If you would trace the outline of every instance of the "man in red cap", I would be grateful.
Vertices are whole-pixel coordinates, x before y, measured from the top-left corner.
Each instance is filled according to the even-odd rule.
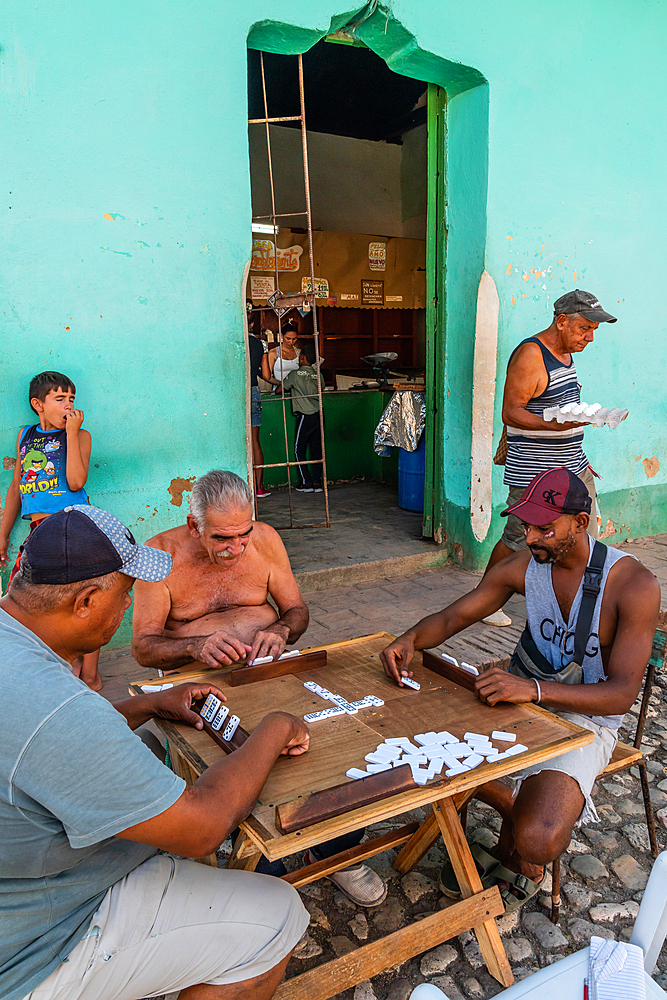
[[[539,890],[546,864],[558,857],[569,843],[574,826],[599,820],[590,794],[596,778],[610,760],[624,716],[637,697],[651,650],[660,607],[660,589],[656,578],[633,557],[593,539],[588,530],[592,502],[584,483],[566,467],[537,474],[517,502],[502,513],[518,517],[528,547],[492,566],[474,590],[440,612],[423,619],[387,647],[381,655],[386,674],[402,684],[415,650],[433,648],[502,606],[515,593],[526,594],[527,623],[507,672],[496,667],[482,673],[475,682],[476,695],[486,704],[535,702],[594,732],[594,741],[583,748],[526,768],[512,778],[514,788],[496,780],[485,785],[475,794],[500,812],[503,822],[498,843],[491,857],[475,844],[472,848],[486,885],[500,884],[507,910],[515,907]],[[442,891],[456,898],[460,893],[451,865],[446,864],[439,879]]]

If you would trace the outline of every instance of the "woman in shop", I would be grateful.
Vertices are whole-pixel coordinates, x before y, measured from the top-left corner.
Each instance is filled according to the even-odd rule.
[[[299,366],[299,350],[297,346],[298,331],[295,324],[287,323],[282,330],[282,339],[279,345],[270,349],[264,356],[262,360],[262,378],[274,386],[274,392],[280,388],[284,379],[290,372],[298,370]]]

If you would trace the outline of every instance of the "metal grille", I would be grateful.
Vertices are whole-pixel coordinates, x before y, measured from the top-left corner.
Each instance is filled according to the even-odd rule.
[[[310,305],[313,322],[313,338],[318,376],[317,383],[317,396],[320,425],[322,459],[300,463],[289,460],[289,448],[285,392],[282,383],[279,392],[282,408],[285,449],[285,462],[253,465],[254,469],[285,468],[288,482],[289,524],[280,526],[278,530],[319,527],[330,527],[330,519],[325,446],[321,380],[319,376],[320,368],[319,332],[316,301],[310,191],[302,55],[297,55],[300,115],[288,117],[270,117],[269,113],[264,63],[264,53],[260,51],[260,62],[264,117],[257,119],[249,119],[249,124],[265,124],[271,203],[271,213],[267,216],[258,216],[252,221],[268,220],[273,227],[276,250],[274,275],[277,307]],[[306,207],[305,212],[276,213],[276,207],[270,129],[270,124],[289,121],[300,122],[301,129],[305,201]],[[302,294],[284,294],[280,291],[277,247],[278,219],[306,215],[310,272],[310,291]],[[322,481],[325,509],[325,522],[311,524],[295,524],[293,514],[291,468],[300,464],[322,464]],[[282,341],[280,312],[277,312],[279,345]]]

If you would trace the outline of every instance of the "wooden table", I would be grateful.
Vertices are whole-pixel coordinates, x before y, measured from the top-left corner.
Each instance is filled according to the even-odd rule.
[[[298,657],[284,662],[291,673],[238,686],[229,684],[229,671],[181,672],[168,677],[174,684],[202,678],[219,686],[226,693],[228,706],[250,733],[268,712],[281,709],[302,717],[327,705],[303,686],[310,679],[353,702],[371,693],[384,700],[384,706],[312,724],[310,751],[304,756],[279,758],[259,796],[258,803],[242,827],[226,867],[252,871],[262,855],[272,862],[336,837],[430,804],[433,811],[422,824],[412,823],[345,852],[290,873],[283,878],[298,887],[396,846],[404,845],[392,864],[403,873],[415,866],[441,835],[462,889],[462,900],[424,919],[283,983],[275,996],[280,1000],[323,1000],[472,928],[489,971],[505,987],[514,981],[494,919],[505,911],[497,887],[484,891],[457,813],[481,784],[590,743],[594,734],[533,705],[483,705],[471,691],[474,678],[430,653],[416,654],[413,669],[421,691],[400,688],[385,676],[378,655],[394,636],[378,633],[317,648],[327,650],[327,666],[301,671]],[[285,834],[276,826],[277,815],[306,815],[313,804],[321,811],[321,799],[355,793],[375,777],[391,783],[392,771],[352,783],[345,776],[350,766],[365,767],[364,756],[386,738],[445,729],[462,738],[466,731],[489,733],[494,729],[514,732],[529,751],[451,778],[439,776],[427,784],[385,794],[381,799],[357,805]],[[190,783],[225,753],[207,734],[185,725],[155,720],[168,740],[174,769]],[[164,684],[166,678],[155,678],[155,685]],[[204,861],[216,865],[215,856]]]

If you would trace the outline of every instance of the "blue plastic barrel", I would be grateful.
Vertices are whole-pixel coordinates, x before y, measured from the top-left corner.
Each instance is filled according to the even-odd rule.
[[[401,508],[408,510],[422,513],[424,505],[425,461],[425,433],[422,434],[418,447],[413,453],[399,447],[398,468],[398,503]]]

